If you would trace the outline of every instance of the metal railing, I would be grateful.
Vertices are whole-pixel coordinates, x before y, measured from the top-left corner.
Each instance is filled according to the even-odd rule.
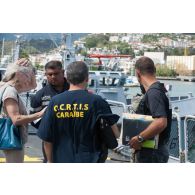
[[[127,112],[128,109],[127,108],[126,104],[122,102],[114,101],[110,100],[106,100],[110,106],[112,110],[113,105],[114,106],[117,107],[121,107],[123,110],[123,112]]]
[[[193,162],[194,164],[195,160],[195,116],[189,115],[188,114],[185,118],[184,123],[184,132],[185,154],[185,162]]]
[[[170,157],[172,159],[180,162],[184,162],[185,161],[183,157],[184,156],[184,151],[182,145],[182,140],[183,140],[181,124],[181,119],[178,113],[174,112],[172,114],[172,122],[170,136],[168,144]]]

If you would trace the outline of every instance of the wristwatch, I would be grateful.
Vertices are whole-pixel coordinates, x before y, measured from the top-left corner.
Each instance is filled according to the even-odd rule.
[[[138,135],[137,138],[138,138],[138,142],[141,143],[145,140],[144,139],[141,135]]]

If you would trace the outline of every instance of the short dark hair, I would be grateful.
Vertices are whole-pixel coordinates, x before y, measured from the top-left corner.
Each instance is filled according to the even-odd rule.
[[[88,76],[88,66],[82,61],[77,61],[70,63],[67,67],[66,71],[66,75],[68,82],[69,82],[74,85],[76,85],[82,83]]]
[[[144,74],[148,74],[153,75],[156,73],[156,68],[154,64],[153,60],[148,57],[142,57],[140,58],[136,61],[135,68],[136,69],[140,71],[140,73],[144,75]]]
[[[48,69],[53,69],[58,68],[62,69],[62,63],[60,61],[56,60],[51,60],[53,61],[48,61],[50,62],[46,63],[45,68],[45,70]]]

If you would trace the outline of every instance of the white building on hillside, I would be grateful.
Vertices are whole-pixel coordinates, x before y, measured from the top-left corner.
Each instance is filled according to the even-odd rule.
[[[159,44],[160,44],[167,47],[173,47],[173,40],[169,38],[163,37],[159,40]]]
[[[128,36],[123,36],[121,39],[122,43],[123,42],[129,43],[130,41],[130,37]]]
[[[176,70],[180,70],[193,71],[195,70],[195,56],[167,56],[167,60],[166,64],[171,68]]]
[[[109,41],[112,42],[118,42],[119,40],[119,36],[110,36]]]
[[[33,65],[38,64],[42,66],[46,66],[45,65],[47,62],[46,57],[48,56],[45,54],[39,54],[35,55],[29,55],[29,57]]]
[[[74,41],[74,45],[78,47],[79,48],[85,48],[85,42],[78,40],[76,41]]]
[[[47,55],[46,59],[47,61],[48,62],[52,60],[62,61],[62,55],[59,54],[61,53],[55,53]]]
[[[165,57],[164,52],[144,52],[144,56],[151,58],[154,62],[154,64],[164,64],[165,62]]]

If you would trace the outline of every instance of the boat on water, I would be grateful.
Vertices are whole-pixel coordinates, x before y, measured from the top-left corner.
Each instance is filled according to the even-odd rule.
[[[124,82],[124,87],[139,87],[139,83],[136,76],[128,76],[126,79],[125,84]]]

